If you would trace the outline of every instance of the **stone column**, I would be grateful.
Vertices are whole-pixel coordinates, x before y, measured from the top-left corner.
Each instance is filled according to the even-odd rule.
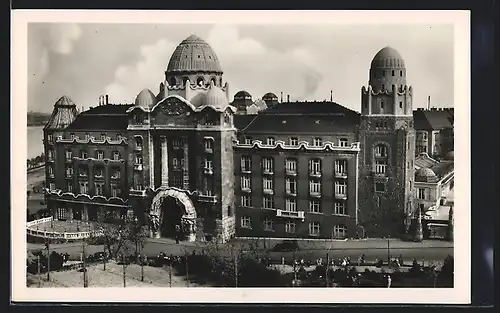
[[[148,141],[149,155],[149,168],[150,184],[149,184],[151,188],[155,188],[155,182],[154,175],[155,171],[154,166],[154,141],[153,137],[150,132],[148,132],[148,136],[149,142]]]
[[[68,207],[66,213],[66,219],[71,222],[73,221],[73,209],[72,207]]]
[[[184,155],[183,157],[184,159],[183,178],[183,189],[185,190],[189,190],[189,170],[188,151],[188,141],[186,137],[184,137],[183,140],[184,147],[183,151]]]
[[[168,142],[166,136],[161,136],[161,186],[164,187],[168,187]]]
[[[82,220],[83,222],[87,222],[88,220],[88,205],[86,204],[83,205],[82,214]]]

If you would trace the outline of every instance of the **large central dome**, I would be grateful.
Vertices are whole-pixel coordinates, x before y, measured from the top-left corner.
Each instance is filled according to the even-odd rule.
[[[191,35],[180,43],[176,48],[169,61],[167,68],[167,73],[182,72],[186,73],[199,72],[207,72],[221,74],[223,73],[219,60],[213,49],[209,45],[207,42],[195,35]]]

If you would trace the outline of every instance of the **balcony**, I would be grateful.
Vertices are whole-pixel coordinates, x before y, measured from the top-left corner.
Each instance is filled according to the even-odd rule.
[[[206,152],[204,153],[209,153],[209,154],[213,153],[213,149],[211,148],[209,148],[205,147],[204,151]]]
[[[48,156],[47,158],[47,162],[52,162],[50,163],[55,162],[55,160],[53,156]]]
[[[315,191],[310,191],[310,196],[314,198],[321,198],[321,192]]]
[[[263,169],[263,174],[268,175],[273,175],[274,173],[272,169]]]
[[[146,197],[146,190],[140,190],[134,189],[130,189],[129,194],[129,196],[142,197]]]
[[[286,195],[292,197],[296,197],[297,195],[296,190],[286,190]]]
[[[251,193],[251,188],[246,187],[242,187],[241,190],[243,193]]]
[[[142,151],[143,149],[142,145],[138,145],[136,146],[135,146],[134,150],[137,151]]]
[[[55,178],[55,177],[54,173],[49,173],[49,178]]]
[[[374,177],[379,178],[385,178],[386,176],[386,172],[384,171],[374,171],[372,172]]]
[[[285,172],[286,175],[289,176],[295,176],[297,175],[297,171],[295,170],[286,169]]]
[[[305,218],[305,216],[304,211],[288,211],[277,209],[276,212],[276,216],[279,217],[284,217],[289,218],[300,219],[304,220]]]
[[[138,171],[142,171],[143,169],[143,164],[134,164],[134,170]]]
[[[72,161],[72,157],[67,158],[69,157],[67,157],[65,160],[65,163],[72,163],[73,159]]]
[[[211,168],[204,168],[204,174],[209,175],[213,175],[213,169]]]
[[[347,173],[343,172],[338,172],[336,171],[334,175],[335,175],[335,178],[346,179],[347,177]]]
[[[119,180],[120,179],[120,175],[112,175],[110,178],[113,180]]]
[[[81,173],[80,172],[79,177],[83,178],[87,178],[88,176],[88,174],[84,172],[85,173]]]
[[[243,168],[242,166],[241,171],[241,173],[248,174],[252,173],[251,172],[251,169],[249,168]]]
[[[335,195],[335,199],[340,200],[345,200],[347,199],[347,195],[346,193],[342,193],[336,192]]]
[[[217,203],[217,197],[216,195],[212,195],[200,194],[198,196],[198,201],[201,202],[206,203],[210,203],[214,204]]]
[[[315,172],[310,172],[309,175],[310,177],[319,178],[322,176],[321,172],[317,171]]]
[[[272,195],[274,194],[274,190],[272,189],[263,189],[263,193],[267,195]]]
[[[66,178],[68,179],[72,179],[73,177],[73,173],[66,173]]]
[[[103,174],[95,174],[94,177],[96,179],[103,179],[104,178]]]

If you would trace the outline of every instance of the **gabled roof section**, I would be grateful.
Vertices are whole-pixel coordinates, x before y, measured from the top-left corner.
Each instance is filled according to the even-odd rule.
[[[454,110],[451,108],[446,108],[444,109],[435,109],[427,110],[419,109],[413,112],[415,129],[418,130],[437,130],[453,128]]]
[[[417,170],[421,168],[430,168],[434,166],[439,163],[438,161],[430,157],[427,153],[423,152],[422,151],[415,159],[415,167]]]

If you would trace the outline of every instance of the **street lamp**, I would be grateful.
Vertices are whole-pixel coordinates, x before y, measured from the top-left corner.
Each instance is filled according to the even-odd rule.
[[[390,254],[390,235],[388,235],[387,240],[387,250],[388,256],[387,254],[388,258],[388,265],[390,265],[390,259],[391,261]]]

